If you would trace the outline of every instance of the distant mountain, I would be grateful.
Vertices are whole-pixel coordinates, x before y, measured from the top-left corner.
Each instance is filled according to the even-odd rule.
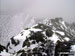
[[[2,47],[1,45],[1,49],[6,49],[3,51],[1,51],[0,55],[4,56],[2,55],[6,54],[6,56],[58,56],[60,55],[57,53],[61,52],[68,52],[75,51],[75,30],[72,28],[71,28],[70,24],[69,24],[65,22],[64,22],[62,18],[56,18],[54,19],[46,19],[43,21],[37,24],[36,24],[29,28],[27,28],[21,31],[22,32],[17,35],[18,36],[13,36],[10,40],[10,42],[8,43],[6,48],[2,48]],[[67,54],[66,56],[68,56]]]
[[[70,24],[71,28],[75,30],[75,23],[71,23],[73,24]]]

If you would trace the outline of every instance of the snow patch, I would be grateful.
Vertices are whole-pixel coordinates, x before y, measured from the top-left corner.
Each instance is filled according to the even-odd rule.
[[[25,41],[27,36],[29,36],[30,32],[29,30],[23,30],[21,33],[14,37],[12,37],[16,40],[14,41],[19,40],[20,43],[16,46],[14,46],[11,42],[10,40],[10,47],[8,49],[10,53],[14,53],[20,50],[21,49],[22,49],[23,42]],[[12,49],[10,49],[11,46]]]
[[[71,40],[67,37],[63,38],[67,41]]]
[[[62,21],[63,26],[66,28],[67,28],[64,21]]]
[[[46,56],[48,55],[44,52],[43,51],[42,55],[46,55]]]
[[[0,53],[0,56],[12,56],[12,55],[8,53],[4,50]]]
[[[27,37],[30,33],[31,32],[27,30],[23,30],[22,33],[18,34],[18,35],[14,37],[15,40],[19,40],[22,41],[20,40],[24,41],[26,39],[26,35]],[[22,34],[24,35],[22,36],[21,34]]]
[[[50,36],[49,39],[53,41],[55,43],[59,40],[58,36],[54,33],[51,38]]]
[[[38,24],[33,25],[31,28],[35,28],[33,27],[38,26]]]
[[[31,46],[30,44],[30,49],[33,49],[39,45],[37,44],[32,44]]]
[[[65,35],[64,32],[59,31],[55,31],[58,33],[62,35]]]
[[[33,32],[41,31],[43,30],[39,29],[32,28],[27,30],[31,31],[35,31]]]
[[[75,51],[75,45],[72,45],[71,47],[71,51]]]

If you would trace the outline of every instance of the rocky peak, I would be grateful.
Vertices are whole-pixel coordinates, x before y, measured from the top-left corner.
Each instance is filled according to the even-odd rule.
[[[11,38],[9,43],[7,45],[8,52],[6,52],[15,56],[27,56],[25,55],[30,56],[34,56],[32,55],[37,56],[35,55],[40,56],[54,56],[52,55],[58,56],[58,52],[62,52],[60,51],[65,52],[63,51],[68,52],[66,51],[71,52],[69,51],[73,48],[70,46],[75,45],[75,38],[73,32],[69,31],[66,31],[70,29],[70,27],[68,28],[65,23],[61,18],[55,18],[57,19],[53,19],[49,20],[51,19],[46,19],[43,23],[39,23],[29,28],[25,29],[20,33],[18,35]],[[0,56],[2,54],[1,52]]]

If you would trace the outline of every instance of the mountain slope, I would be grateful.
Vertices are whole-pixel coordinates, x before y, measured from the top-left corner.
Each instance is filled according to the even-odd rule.
[[[54,56],[52,55],[58,56],[58,52],[69,52],[75,49],[73,49],[75,44],[75,43],[74,39],[75,41],[75,36],[73,31],[72,33],[72,29],[70,29],[69,25],[64,22],[61,18],[57,18],[55,19],[50,19],[52,20],[46,19],[48,20],[43,21],[43,23],[39,23],[35,25],[30,28],[27,28],[22,31],[17,36],[13,36],[10,40],[10,41],[7,45],[6,50],[7,48],[7,52],[3,51],[8,54],[10,55],[8,56],[12,55],[17,56],[27,56],[25,55],[32,56],[36,56],[34,55],[41,56]],[[1,52],[0,54],[1,56],[3,52]]]

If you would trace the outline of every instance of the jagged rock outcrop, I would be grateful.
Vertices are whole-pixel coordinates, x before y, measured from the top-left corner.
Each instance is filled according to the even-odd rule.
[[[52,20],[48,19],[44,20],[44,22],[43,23],[39,23],[35,25],[30,28],[27,28],[25,29],[20,33],[18,35],[11,38],[9,43],[7,44],[8,52],[8,53],[13,55],[16,56],[27,56],[25,55],[32,56],[58,56],[59,54],[57,53],[62,52],[70,52],[72,50],[72,46],[75,45],[75,40],[74,42],[75,38],[74,31],[73,33],[71,28],[70,30],[70,26],[66,23],[64,22],[62,18],[57,18],[55,19],[50,19]]]

